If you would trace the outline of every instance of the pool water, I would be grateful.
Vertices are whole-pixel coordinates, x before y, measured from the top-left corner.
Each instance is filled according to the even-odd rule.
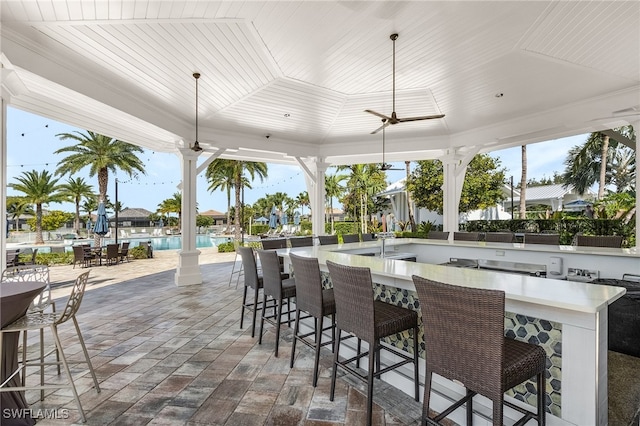
[[[143,239],[143,241],[150,241],[154,250],[170,250],[181,249],[181,242],[182,240],[180,236],[171,236],[169,237],[156,237]],[[196,248],[203,248],[216,246],[224,242],[230,241],[232,239],[225,237],[211,237],[208,235],[196,235]],[[131,239],[131,246],[137,245],[135,239]]]

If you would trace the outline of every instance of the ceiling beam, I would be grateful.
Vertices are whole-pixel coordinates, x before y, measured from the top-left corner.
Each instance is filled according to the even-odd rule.
[[[631,139],[614,130],[610,129],[608,130],[603,130],[599,132],[630,148],[635,151],[636,149],[636,138]]]

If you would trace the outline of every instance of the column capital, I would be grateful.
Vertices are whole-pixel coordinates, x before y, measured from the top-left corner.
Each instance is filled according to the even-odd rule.
[[[186,159],[197,159],[203,151],[199,151],[199,152],[194,151],[190,148],[186,147],[179,147],[178,150],[181,156]]]

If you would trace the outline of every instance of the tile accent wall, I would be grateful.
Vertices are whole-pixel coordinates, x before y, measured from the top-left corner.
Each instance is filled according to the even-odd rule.
[[[508,337],[542,346],[547,353],[546,384],[546,401],[547,411],[556,416],[561,418],[561,381],[562,347],[562,324],[542,319],[534,318],[511,312],[505,312],[505,335]],[[419,301],[416,292],[374,283],[374,295],[376,299],[399,306],[415,310],[420,314]],[[508,395],[525,402],[535,407],[537,399],[537,389],[534,381],[528,381],[506,392]],[[411,335],[408,331],[385,339],[385,342],[407,352],[413,353],[413,344]],[[423,327],[420,327],[419,340],[419,356],[425,358],[425,348]],[[332,284],[328,273],[322,271],[322,280],[324,288],[330,288]]]

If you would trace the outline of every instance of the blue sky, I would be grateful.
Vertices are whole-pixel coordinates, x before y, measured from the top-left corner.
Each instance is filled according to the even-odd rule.
[[[71,141],[62,141],[55,135],[61,133],[70,133],[80,129],[10,107],[7,113],[7,139],[8,143],[7,176],[10,183],[25,170],[48,170],[53,173],[63,154],[53,154],[58,149],[69,145]],[[119,199],[125,207],[141,207],[154,212],[162,201],[178,191],[177,186],[180,181],[180,161],[177,155],[146,150],[141,156],[148,173],[137,180],[131,180],[124,174],[119,174]],[[587,136],[581,135],[531,145],[527,147],[528,169],[529,178],[551,177],[554,171],[562,172],[566,153],[570,148],[583,142]],[[264,195],[282,191],[294,198],[306,189],[303,173],[299,167],[274,164],[268,164],[268,177],[264,182],[254,181],[252,189],[245,191],[245,202],[251,204]],[[226,195],[219,191],[212,193],[208,192],[206,180],[202,173],[197,180],[197,199],[199,211],[214,209],[222,212],[226,212]],[[515,183],[520,180],[520,147],[491,152],[492,156],[500,158],[503,166],[507,169],[506,177],[513,175]],[[388,171],[387,175],[390,183],[404,177],[404,171]],[[84,177],[97,190],[97,177],[90,178],[87,171],[82,171],[73,177]],[[70,203],[50,205],[51,209],[74,211]],[[114,198],[114,176],[110,175],[109,188],[110,199]],[[9,188],[6,192],[10,195],[21,195]],[[396,167],[404,169],[404,164],[398,163]],[[66,175],[61,182],[66,180]]]

